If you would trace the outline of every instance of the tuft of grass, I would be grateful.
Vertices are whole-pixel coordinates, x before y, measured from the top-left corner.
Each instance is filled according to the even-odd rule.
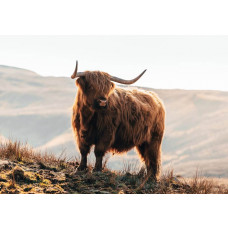
[[[0,143],[0,158],[18,162],[22,164],[25,163],[35,163],[39,164],[41,168],[59,169],[63,169],[67,168],[67,165],[69,165],[69,160],[67,160],[65,153],[65,151],[62,152],[59,157],[57,157],[53,154],[45,152],[46,153],[42,153],[34,151],[32,147],[31,147],[27,144],[22,144],[22,143],[18,141],[12,142],[10,139],[9,141],[4,143]]]
[[[141,165],[138,161],[129,161],[123,160],[123,167],[121,171],[120,170],[120,174],[124,175],[125,174],[129,174],[127,173],[135,175],[139,173],[139,172],[141,173],[145,171],[145,167],[143,166],[142,168]]]

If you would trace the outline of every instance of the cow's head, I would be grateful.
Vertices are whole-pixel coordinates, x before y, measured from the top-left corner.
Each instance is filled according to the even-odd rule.
[[[76,60],[76,67],[74,72],[72,76],[71,77],[72,79],[77,78],[76,83],[76,84],[82,92],[83,100],[89,107],[95,110],[100,110],[105,109],[108,105],[108,99],[112,92],[113,92],[115,85],[113,82],[117,82],[123,84],[132,84],[138,80],[145,72],[147,70],[145,70],[137,77],[131,80],[127,80],[121,79],[117,77],[112,76],[107,73],[102,72],[98,71],[93,71],[77,72],[78,68],[78,63]]]

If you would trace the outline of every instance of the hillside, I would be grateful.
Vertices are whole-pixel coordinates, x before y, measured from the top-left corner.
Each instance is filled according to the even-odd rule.
[[[120,171],[111,171],[104,165],[103,172],[92,172],[93,167],[90,164],[87,171],[75,171],[79,164],[77,160],[69,162],[62,158],[57,158],[52,155],[42,155],[34,152],[30,147],[21,145],[19,142],[9,142],[1,144],[0,153],[0,194],[75,194],[228,194],[228,185],[220,180],[214,180],[196,175],[192,178],[187,179],[175,176],[172,170],[163,173],[161,180],[157,183],[150,179],[145,182],[146,174],[144,168],[139,171],[131,170],[127,167]]]
[[[73,158],[79,154],[76,151],[71,126],[71,107],[75,98],[76,90],[74,81],[69,78],[63,77],[42,77],[33,72],[26,70],[12,67],[0,66],[0,132],[1,138],[9,138],[23,142],[27,142],[37,150],[44,152],[46,151],[55,153],[58,157],[63,150],[68,158]],[[227,151],[228,145],[228,130],[226,126],[228,126],[228,92],[212,91],[159,90],[153,89],[163,100],[167,111],[166,126],[166,131],[163,144],[163,168],[173,167],[176,173],[186,177],[193,176],[197,168],[206,176],[223,177],[228,177],[228,155]],[[138,167],[140,166],[138,156],[134,150],[122,156],[114,156],[109,158],[108,167],[113,170],[121,170],[126,162],[130,162]],[[91,159],[93,162],[93,155],[91,155]]]

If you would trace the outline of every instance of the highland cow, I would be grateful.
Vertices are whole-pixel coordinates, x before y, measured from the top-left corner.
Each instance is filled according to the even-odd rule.
[[[139,76],[132,80],[124,80],[99,71],[95,71],[77,72],[78,62],[76,62],[76,67],[71,79],[77,78],[76,83],[78,89],[74,105],[73,104],[72,125],[81,155],[81,161],[78,170],[85,170],[87,167],[87,156],[90,151],[91,146],[95,146],[94,151],[96,159],[94,171],[102,171],[102,159],[106,152],[110,151],[114,153],[119,153],[126,152],[135,147],[145,163],[147,169],[147,173],[150,173],[155,180],[159,180],[161,165],[161,146],[165,124],[165,110],[162,102],[155,93],[136,89],[131,89],[115,87],[114,82],[125,84],[131,84],[135,82],[144,74],[146,70],[142,72]]]

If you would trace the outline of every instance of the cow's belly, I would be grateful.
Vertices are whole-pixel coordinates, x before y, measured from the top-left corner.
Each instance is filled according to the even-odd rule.
[[[124,126],[120,126],[117,131],[115,136],[115,140],[112,146],[112,150],[113,149],[117,152],[124,152],[129,150],[133,148],[135,145],[133,141],[133,136],[127,132],[127,131]]]
[[[117,142],[113,144],[111,148],[112,149],[117,153],[125,152],[132,149],[135,145],[132,143],[127,143],[127,144],[123,142]]]

